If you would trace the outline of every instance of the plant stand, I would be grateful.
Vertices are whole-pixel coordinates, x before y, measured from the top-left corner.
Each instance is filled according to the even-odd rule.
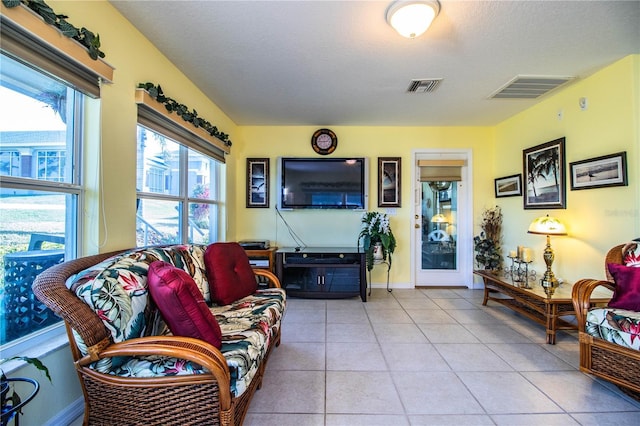
[[[33,379],[29,378],[7,378],[6,381],[9,382],[24,382],[29,383],[33,385],[33,389],[30,395],[23,399],[18,405],[14,406],[5,406],[7,403],[7,401],[4,402],[1,408],[2,409],[1,418],[1,425],[7,425],[10,420],[14,418],[14,425],[19,426],[19,420],[20,412],[21,408],[27,404],[35,397],[39,390],[39,385],[37,381]]]
[[[376,265],[383,264],[387,266],[387,275],[386,286],[387,292],[391,293],[392,291],[393,290],[389,288],[389,280],[391,264],[387,261],[380,261],[382,262],[374,263],[374,267]],[[369,277],[368,278],[369,296],[371,296],[372,285],[371,276],[371,270],[369,270],[368,273]]]

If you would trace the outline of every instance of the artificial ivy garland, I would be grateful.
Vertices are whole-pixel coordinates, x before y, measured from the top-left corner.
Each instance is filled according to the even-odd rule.
[[[217,127],[213,125],[208,121],[198,116],[198,112],[194,109],[190,111],[186,105],[181,104],[173,99],[164,95],[160,85],[155,85],[152,83],[148,82],[146,83],[139,83],[138,88],[146,90],[153,99],[163,104],[169,113],[175,112],[184,120],[194,125],[194,127],[203,129],[212,136],[217,138],[222,141],[225,145],[230,147],[233,143],[229,139],[229,135],[219,131]]]
[[[1,0],[6,8],[13,8],[23,4],[43,18],[46,23],[54,26],[60,30],[62,34],[77,41],[87,48],[89,56],[94,60],[105,57],[105,54],[99,49],[100,45],[100,41],[99,34],[95,34],[84,27],[78,29],[67,21],[68,16],[60,14],[56,14],[51,7],[46,4],[44,0]]]

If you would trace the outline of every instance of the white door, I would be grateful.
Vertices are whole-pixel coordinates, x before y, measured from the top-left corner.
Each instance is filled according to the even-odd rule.
[[[414,280],[415,286],[458,286],[473,287],[472,268],[472,211],[470,175],[470,151],[452,151],[450,152],[416,152],[414,164],[415,175],[414,188],[415,199],[414,208],[414,223],[413,248]]]

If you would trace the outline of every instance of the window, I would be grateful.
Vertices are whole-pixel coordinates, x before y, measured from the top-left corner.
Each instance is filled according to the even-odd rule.
[[[77,257],[78,216],[83,193],[80,178],[79,157],[82,144],[80,126],[84,95],[70,87],[2,53],[0,72],[0,148],[0,298],[0,337],[3,354],[9,356],[17,344],[60,324],[61,320],[36,299],[31,291],[31,285],[36,276],[44,270],[62,261]]]
[[[37,165],[38,173],[37,177],[38,179],[56,182],[64,182],[65,156],[65,151],[61,150],[57,150],[53,151],[37,151]]]
[[[0,175],[5,176],[20,176],[20,153],[17,151],[12,151],[9,150],[5,151],[0,151]]]
[[[138,195],[137,218],[137,246],[164,244],[187,243],[207,244],[220,240],[221,193],[220,189],[223,165],[220,161],[199,152],[146,127],[139,125],[137,143],[137,185]]]

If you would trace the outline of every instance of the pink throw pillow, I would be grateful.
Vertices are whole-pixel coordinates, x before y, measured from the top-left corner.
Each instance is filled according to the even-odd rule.
[[[214,243],[209,245],[206,250],[204,256],[205,267],[210,287],[211,299],[220,305],[226,305],[256,292],[258,287],[255,275],[245,251],[237,242],[227,242],[225,243]]]
[[[206,341],[219,349],[221,345],[222,334],[218,322],[207,306],[201,293],[192,277],[185,271],[166,262],[157,261],[150,264],[148,272],[148,286],[150,294],[157,306],[172,333],[177,336],[192,337]]]
[[[635,311],[640,311],[640,268],[610,263],[606,265],[615,282],[615,290],[613,296],[608,305],[609,307]]]

